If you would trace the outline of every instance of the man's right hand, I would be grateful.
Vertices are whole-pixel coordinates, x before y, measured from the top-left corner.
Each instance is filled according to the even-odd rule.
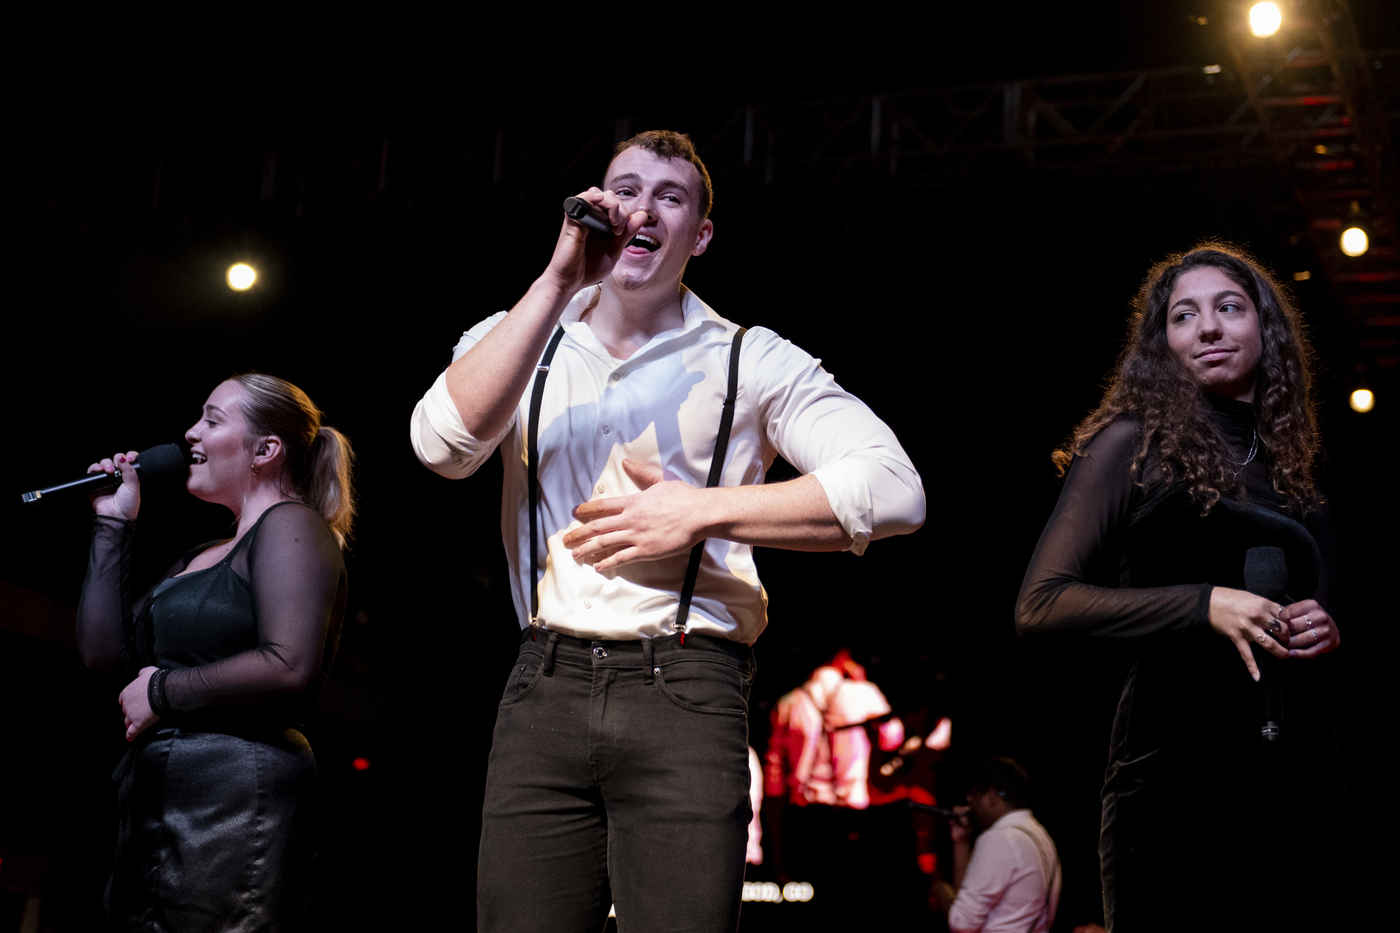
[[[583,288],[601,281],[610,271],[624,247],[647,221],[646,211],[626,212],[614,192],[592,187],[576,196],[607,213],[615,235],[609,239],[589,235],[588,230],[575,220],[565,216],[558,241],[543,277],[549,280],[562,292],[570,296]]]
[[[592,188],[576,196],[606,212],[617,235],[611,238],[589,237],[586,229],[566,215],[554,251],[544,273],[536,279],[511,312],[448,368],[445,385],[467,432],[478,439],[497,437],[509,423],[551,334],[558,325],[562,311],[581,289],[601,281],[611,270],[625,247],[646,221],[646,212],[626,213],[615,193]]]
[[[955,816],[949,819],[949,838],[956,845],[966,845],[971,841],[970,808],[963,806],[954,807]]]

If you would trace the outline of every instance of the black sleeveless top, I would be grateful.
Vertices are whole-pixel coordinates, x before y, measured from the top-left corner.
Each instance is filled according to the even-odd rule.
[[[79,637],[109,656],[117,646],[131,676],[148,664],[172,669],[163,686],[174,717],[189,727],[222,728],[236,722],[297,727],[324,685],[337,649],[346,600],[346,571],[338,541],[319,514],[299,502],[281,502],[268,509],[221,561],[209,568],[178,576],[196,555],[223,542],[214,542],[188,552],[149,595],[130,601],[125,593],[126,567],[134,534],[132,523],[96,518],[92,553],[79,616]]]

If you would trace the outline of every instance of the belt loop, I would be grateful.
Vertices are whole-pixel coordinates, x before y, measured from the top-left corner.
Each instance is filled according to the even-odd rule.
[[[544,656],[541,671],[545,676],[553,677],[555,654],[558,642],[559,636],[557,632],[549,632],[544,652]]]
[[[654,683],[654,677],[656,670],[654,663],[654,642],[652,638],[643,637],[641,641],[643,662],[644,684],[650,685]]]

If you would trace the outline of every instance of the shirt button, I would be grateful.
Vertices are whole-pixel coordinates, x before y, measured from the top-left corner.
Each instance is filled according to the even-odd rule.
[[[600,495],[605,493],[605,485],[600,483],[596,488],[597,493]]]
[[[592,648],[592,653],[595,658],[600,660],[608,657],[608,652],[603,646],[596,646]]]
[[[601,430],[603,434],[610,434],[612,428],[608,425],[603,425]]]
[[[584,600],[583,605],[585,609],[591,609],[591,600]]]
[[[615,382],[619,381],[622,377],[620,373],[615,372],[610,375],[611,381]]]

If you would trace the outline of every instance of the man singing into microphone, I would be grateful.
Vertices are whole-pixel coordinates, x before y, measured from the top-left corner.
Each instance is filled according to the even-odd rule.
[[[548,266],[512,310],[494,315],[465,332],[448,367],[418,404],[412,420],[412,441],[420,461],[443,476],[464,478],[500,446],[505,464],[503,529],[523,643],[499,708],[487,778],[478,872],[478,927],[483,930],[600,930],[612,902],[624,930],[733,930],[737,925],[750,809],[746,714],[754,670],[751,646],[766,625],[766,595],[753,565],[753,546],[863,552],[872,539],[914,531],[924,520],[922,482],[892,432],[863,403],[839,387],[812,357],[762,327],[744,333],[680,284],[689,259],[706,251],[712,237],[710,179],[688,136],[653,130],[621,143],[602,184],[578,195],[606,215],[615,237],[598,236],[566,218]],[[764,473],[778,454],[802,471],[799,480],[765,486]]]
[[[1059,860],[1054,843],[1029,810],[1030,781],[1023,767],[1013,759],[997,758],[980,762],[969,775],[968,807],[960,808],[963,817],[949,825],[953,846],[955,895],[948,910],[948,925],[951,933],[1048,933],[1053,924],[1059,901],[1061,882]],[[972,846],[968,815],[980,832]]]

